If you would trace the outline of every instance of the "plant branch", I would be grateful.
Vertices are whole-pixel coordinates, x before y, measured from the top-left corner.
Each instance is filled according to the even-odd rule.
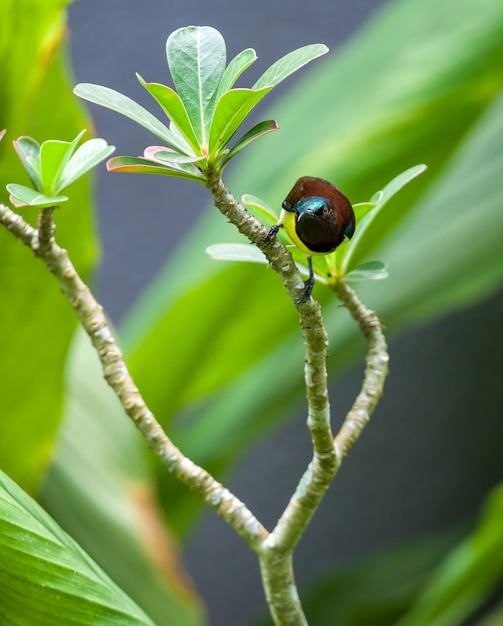
[[[319,303],[312,299],[299,304],[299,300],[304,291],[304,282],[288,249],[277,240],[271,242],[266,239],[267,231],[264,226],[241,205],[227,189],[217,172],[208,172],[206,183],[213,196],[215,205],[236,227],[242,233],[264,253],[274,271],[278,273],[288,294],[297,308],[305,344],[305,375],[308,410],[308,425],[310,429],[316,456],[319,461],[321,471],[331,473],[334,464],[333,439],[330,423],[330,411],[327,384],[326,360],[328,339]]]
[[[38,230],[33,228],[19,215],[0,203],[0,222],[34,252],[46,265],[49,270],[56,278],[98,353],[106,380],[118,397],[125,411],[140,431],[150,447],[161,459],[170,471],[195,492],[237,531],[255,550],[268,535],[267,531],[242,502],[226,489],[207,472],[187,458],[170,440],[147,406],[127,369],[122,353],[116,342],[102,307],[97,303],[88,287],[80,278],[64,249],[58,246],[53,239],[52,211],[45,209],[40,216]]]
[[[310,431],[313,445],[313,458],[295,493],[272,533],[265,539],[258,552],[265,592],[275,623],[290,626],[302,626],[307,624],[297,593],[292,566],[292,552],[325,493],[337,469],[337,463],[330,422],[330,412],[326,363],[328,338],[319,304],[311,298],[304,302],[298,302],[304,291],[304,283],[288,249],[278,241],[268,242],[267,231],[233,196],[226,188],[218,172],[209,172],[207,176],[207,186],[211,192],[216,206],[249,240],[260,248],[272,267],[279,275],[288,294],[297,308],[305,345],[305,378],[308,413],[307,423]]]
[[[328,339],[319,304],[312,299],[299,304],[299,296],[303,289],[304,284],[288,249],[276,240],[271,245],[266,238],[267,230],[229,193],[217,172],[210,172],[207,177],[207,185],[213,196],[215,205],[248,239],[262,250],[272,267],[279,275],[298,311],[305,344],[305,377],[308,408],[308,423],[314,447],[313,458],[275,528],[264,540],[258,553],[266,596],[276,625],[301,626],[307,623],[297,595],[292,566],[292,554],[294,549],[343,460],[363,430],[381,395],[388,368],[387,347],[378,316],[362,304],[354,291],[342,280],[333,287],[335,292],[357,322],[368,342],[367,365],[361,391],[334,440],[331,430],[326,365]]]
[[[347,455],[368,422],[383,392],[384,383],[388,373],[389,358],[386,341],[382,329],[381,323],[375,312],[367,308],[359,299],[355,291],[345,281],[339,280],[333,287],[336,294],[358,324],[368,343],[364,380],[360,391],[353,405],[347,415],[334,441],[334,446],[338,467]]]
[[[306,626],[307,622],[300,603],[295,583],[292,562],[293,551],[343,460],[365,427],[381,395],[388,370],[387,348],[380,322],[375,313],[361,303],[353,289],[341,280],[332,287],[359,325],[368,342],[367,365],[361,390],[334,440],[331,430],[326,365],[328,339],[319,305],[316,301],[299,302],[299,296],[303,293],[304,283],[287,248],[278,241],[270,242],[266,239],[267,231],[226,189],[219,175],[215,173],[207,176],[207,185],[213,195],[216,206],[246,236],[261,249],[280,278],[298,311],[305,344],[305,376],[309,427],[313,444],[313,458],[273,531],[269,533],[243,503],[204,470],[182,454],[170,440],[145,403],[126,367],[122,353],[116,343],[103,310],[76,272],[65,250],[58,246],[54,239],[53,206],[40,213],[37,230],[33,228],[21,217],[0,203],[0,222],[41,258],[56,278],[98,353],[106,380],[118,397],[124,409],[142,433],[148,444],[174,474],[194,491],[237,531],[258,554],[266,596],[275,624],[283,626]]]
[[[53,238],[55,230],[54,220],[53,216],[56,206],[51,206],[46,208],[45,208],[40,212],[37,225],[38,229],[37,236],[38,234],[37,253],[39,256],[48,249],[49,249],[53,242]]]
[[[275,624],[282,626],[309,626],[304,614],[298,594],[293,571],[292,552],[284,553],[278,552],[270,546],[266,539],[263,549],[259,555],[261,572],[266,598]]]

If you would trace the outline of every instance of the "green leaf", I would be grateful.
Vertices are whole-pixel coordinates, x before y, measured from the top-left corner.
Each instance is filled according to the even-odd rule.
[[[74,94],[86,100],[117,112],[132,120],[140,125],[174,149],[184,152],[184,147],[177,141],[176,137],[169,129],[147,110],[128,97],[108,87],[86,83],[80,83],[74,89]]]
[[[386,265],[380,261],[369,261],[360,265],[359,265],[349,272],[345,277],[350,283],[368,280],[381,280],[388,277],[388,273],[386,269]]]
[[[226,57],[226,51],[224,39],[215,28],[190,26],[175,30],[168,38],[166,44],[166,51],[169,68],[177,91],[183,102],[200,145],[208,147],[210,127],[219,87],[225,69]]]
[[[500,626],[503,622],[503,602],[500,601],[494,608],[489,608],[489,611],[484,614],[483,618],[477,621],[477,626]]]
[[[28,206],[42,208],[57,205],[68,200],[68,197],[64,196],[47,196],[32,188],[17,184],[8,184],[6,187],[10,194],[10,202],[17,208]]]
[[[42,191],[43,187],[42,179],[40,169],[40,161],[35,159],[35,157],[28,155],[26,158],[26,162],[29,169],[34,173],[37,178],[37,183],[36,188]]]
[[[395,626],[422,626],[426,624],[433,626],[457,626],[465,622],[492,597],[494,593],[501,589],[503,578],[503,560],[497,556],[503,554],[503,533],[501,521],[503,517],[503,487],[499,486],[492,494],[488,502],[479,525],[475,532],[452,551],[434,573],[412,609],[399,622]]]
[[[376,196],[380,200],[366,214],[359,224],[351,241],[348,245],[343,247],[336,253],[338,270],[339,275],[344,276],[367,258],[373,241],[378,240],[383,236],[378,227],[378,220],[380,212],[389,207],[388,203],[402,188],[415,178],[424,172],[428,168],[424,165],[417,165],[399,174],[388,183],[381,192],[377,192]],[[401,216],[396,219],[397,223]]]
[[[72,142],[67,142],[59,140],[50,140],[43,142],[40,148],[39,158],[42,189],[43,192],[49,195],[60,192],[63,189],[58,184],[59,179],[64,169],[75,149],[85,131],[83,129]]]
[[[16,151],[35,188],[40,191],[42,183],[41,181],[39,161],[40,146],[37,141],[30,137],[23,136],[16,139],[13,143]]]
[[[187,156],[165,148],[156,146],[151,146],[145,150],[144,157],[150,159],[173,164],[184,164],[200,162],[206,158],[205,156]]]
[[[231,244],[222,243],[220,244],[214,244],[206,248],[206,252],[211,258],[216,260],[252,262],[256,263],[267,264],[268,262],[265,256],[260,249],[250,244]]]
[[[189,179],[204,183],[204,180],[201,174],[195,167],[190,164],[185,164],[172,162],[169,166],[149,160],[145,158],[126,156],[114,157],[107,162],[107,169],[111,172],[122,172],[146,174],[151,174],[171,176]]]
[[[376,199],[376,206],[380,208],[412,180],[427,170],[427,165],[421,164],[410,168],[403,172],[402,172],[394,178],[381,190],[375,193],[374,196]]]
[[[124,591],[158,624],[200,626],[203,622],[203,610],[200,600],[188,581],[177,548],[157,501],[149,460],[151,454],[133,424],[125,414],[117,398],[104,380],[96,353],[84,332],[80,330],[74,339],[66,372],[66,394],[65,415],[57,448],[54,452],[52,465],[44,481],[42,495],[43,507],[58,521]]]
[[[287,54],[274,63],[253,85],[253,89],[257,90],[267,86],[274,87],[305,65],[311,61],[327,53],[329,48],[322,44],[312,44],[300,48]]]
[[[227,144],[252,110],[273,87],[270,87],[255,91],[246,89],[237,89],[225,92],[219,100],[216,106],[211,124],[209,143],[209,156],[212,157],[219,153]]]
[[[269,263],[266,257],[260,249],[250,244],[230,243],[218,243],[206,247],[206,252],[211,259],[232,262],[248,262],[268,265]],[[383,264],[379,262],[370,262],[372,263],[360,265],[361,271],[356,270],[350,274],[353,281],[372,280],[378,280],[387,277]],[[298,266],[299,271],[305,276],[309,276],[309,270],[307,266],[306,255],[293,245],[290,246],[292,254]],[[322,264],[317,265],[313,258],[313,268],[315,276],[317,282],[327,283],[325,268]]]
[[[376,206],[377,202],[368,201],[370,202],[366,202],[358,203],[353,205],[353,209],[355,214],[357,225],[361,222],[364,217]],[[380,199],[382,196],[382,191],[376,193],[376,197],[378,193]]]
[[[184,147],[184,153],[188,155],[192,154],[194,151],[190,144],[187,141],[182,133],[178,129],[176,125],[172,121],[170,124],[170,129],[173,134],[176,138],[180,145]]]
[[[500,208],[503,204],[503,188],[496,172],[503,167],[503,91],[484,113],[462,143],[445,169],[435,179],[410,211],[410,215],[388,240],[376,250],[376,254],[385,259],[394,282],[391,294],[387,282],[381,286],[382,291],[379,295],[383,309],[388,311],[388,319],[397,319],[402,324],[418,323],[472,302],[499,288],[503,277],[503,261],[500,244],[503,237],[503,217]],[[490,225],[484,231],[484,237],[477,237],[473,230],[473,221],[476,217],[478,224]]]
[[[356,626],[394,626],[396,622],[407,610],[421,591],[422,586],[428,581],[432,571],[460,538],[461,534],[458,530],[426,537],[415,538],[386,547],[346,565],[337,567],[309,585],[308,589],[302,594],[302,603],[309,623],[318,626],[332,626],[336,624]],[[260,626],[270,626],[270,617],[260,622]]]
[[[2,591],[2,600],[0,604],[0,622],[7,624],[36,624],[42,626],[52,626],[57,622],[84,625],[146,625],[153,626],[153,622],[130,600],[53,520],[7,476],[0,470],[0,587]]]
[[[249,48],[240,52],[234,57],[226,68],[222,76],[218,89],[217,96],[217,100],[227,91],[231,89],[241,74],[256,61],[257,57],[256,53],[254,49]]]
[[[66,164],[56,187],[58,192],[67,187],[113,153],[116,147],[109,146],[105,140],[100,138],[93,138],[82,144],[74,153]]]
[[[251,129],[240,139],[236,143],[229,152],[223,159],[222,163],[225,165],[242,150],[254,141],[262,136],[279,129],[277,123],[273,120],[267,120],[257,124]]]
[[[241,202],[244,206],[258,217],[258,218],[267,223],[274,224],[278,222],[278,216],[269,205],[259,198],[251,194],[244,194],[241,198]]]
[[[199,143],[184,105],[179,95],[173,90],[167,86],[156,83],[146,83],[138,73],[137,77],[140,83],[155,99],[169,118],[176,126],[177,129],[183,136],[193,150],[197,154],[201,153]]]

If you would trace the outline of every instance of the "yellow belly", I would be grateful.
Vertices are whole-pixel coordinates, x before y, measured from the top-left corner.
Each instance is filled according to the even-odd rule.
[[[282,210],[280,216],[279,222],[285,229],[293,244],[294,244],[301,250],[310,256],[322,256],[328,253],[315,252],[311,250],[301,241],[296,232],[296,214],[293,212]]]

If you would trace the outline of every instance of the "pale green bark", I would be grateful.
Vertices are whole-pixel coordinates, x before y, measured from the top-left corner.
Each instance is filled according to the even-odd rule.
[[[275,528],[269,533],[245,505],[207,472],[187,458],[170,440],[147,406],[129,373],[102,308],[78,275],[67,254],[54,240],[53,207],[42,210],[36,230],[21,217],[0,203],[0,222],[34,252],[56,278],[98,353],[105,378],[118,397],[125,411],[134,422],[153,451],[162,459],[168,470],[194,491],[241,535],[258,555],[265,593],[275,623],[279,626],[306,626],[307,622],[301,606],[294,578],[292,559],[294,549],[343,460],[367,423],[380,397],[387,372],[388,357],[386,344],[378,317],[359,301],[354,290],[341,280],[333,289],[357,322],[368,342],[367,365],[362,388],[335,439],[331,430],[326,364],[328,340],[319,304],[311,298],[304,302],[298,302],[304,290],[304,283],[287,248],[278,241],[269,242],[266,238],[266,229],[238,203],[225,187],[218,173],[208,172],[206,183],[219,210],[253,243],[263,251],[272,267],[278,274],[297,311],[305,345],[305,381],[308,410],[307,421],[313,445],[313,457]]]

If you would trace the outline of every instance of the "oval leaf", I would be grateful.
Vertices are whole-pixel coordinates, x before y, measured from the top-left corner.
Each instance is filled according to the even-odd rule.
[[[242,73],[256,61],[257,57],[255,50],[251,48],[249,48],[242,51],[234,57],[225,70],[222,77],[218,90],[217,99],[227,91],[232,88],[236,81]]]
[[[147,110],[130,98],[108,87],[86,83],[80,83],[74,89],[74,93],[78,96],[88,101],[110,109],[125,116],[134,121],[172,147],[183,152],[184,148],[179,143],[173,133],[161,122]]]
[[[145,158],[163,162],[164,163],[175,163],[180,164],[195,163],[204,160],[206,156],[190,156],[181,154],[174,151],[167,150],[166,148],[155,146],[149,146],[144,152],[144,156]]]
[[[226,146],[226,145],[252,110],[273,87],[266,87],[256,91],[247,89],[237,89],[226,92],[219,100],[216,106],[211,125],[209,144],[209,155],[213,156]]]
[[[381,280],[388,277],[388,273],[386,269],[386,265],[380,261],[370,261],[360,265],[347,274],[346,274],[345,278],[350,282],[370,280]]]
[[[327,53],[329,48],[323,44],[312,44],[293,51],[276,61],[256,82],[253,86],[253,89],[259,89],[266,86],[271,86],[273,87],[277,85],[293,73],[311,61]]]
[[[61,191],[90,170],[113,153],[116,146],[110,146],[103,138],[94,138],[87,141],[79,147],[69,160],[64,169],[56,188],[57,192]]]
[[[278,130],[278,126],[275,120],[267,120],[257,124],[251,129],[240,139],[236,143],[222,161],[223,165],[227,164],[227,163],[243,149],[257,139],[268,133]]]
[[[250,244],[225,243],[209,245],[206,249],[206,253],[212,258],[216,260],[229,261],[253,262],[255,263],[268,264],[267,259],[261,250],[255,246]]]
[[[201,146],[208,146],[210,126],[219,86],[225,69],[226,57],[225,43],[221,34],[215,28],[190,26],[175,30],[168,38],[166,44],[166,50],[168,65],[176,88],[183,102],[197,137]]]
[[[190,166],[190,164],[181,164],[163,165],[140,157],[122,156],[111,158],[107,163],[107,170],[111,172],[124,172],[135,173],[152,174],[179,177],[204,182],[203,177],[196,168]]]
[[[12,142],[18,155],[34,186],[40,191],[42,187],[39,164],[39,160],[40,146],[37,141],[30,137],[26,136],[22,136]]]
[[[158,103],[169,118],[176,126],[178,130],[196,153],[200,154],[200,147],[189,117],[180,96],[170,87],[157,83],[146,83],[138,73],[137,77],[140,83],[152,96]]]
[[[28,206],[42,208],[57,205],[68,200],[68,197],[64,196],[50,196],[42,194],[38,191],[26,186],[17,184],[8,184],[6,187],[10,194],[10,202],[17,208]]]
[[[68,142],[57,140],[49,140],[44,142],[41,146],[39,156],[39,163],[42,187],[42,191],[48,195],[59,192],[62,188],[58,185],[58,181],[64,169],[85,131],[83,129],[72,142]]]
[[[406,185],[415,178],[421,174],[427,169],[427,165],[417,165],[401,173],[389,182],[384,188],[379,196],[379,202],[365,215],[365,219],[360,223],[349,245],[341,249],[341,254],[337,256],[338,265],[340,268],[340,275],[343,276],[354,269],[356,265],[363,261],[368,252],[368,248],[367,243],[368,239],[374,237],[372,230],[372,226],[376,217],[386,206],[389,200]]]

